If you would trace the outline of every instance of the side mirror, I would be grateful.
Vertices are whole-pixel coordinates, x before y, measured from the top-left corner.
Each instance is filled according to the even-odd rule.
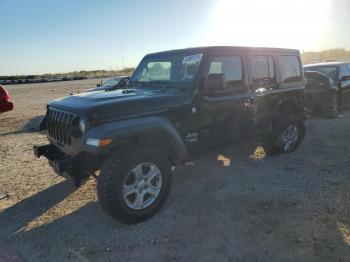
[[[341,79],[341,81],[350,81],[350,76],[343,76]]]
[[[208,90],[222,90],[224,89],[224,85],[225,81],[224,78],[224,74],[220,73],[212,73],[214,74],[209,74],[208,77],[207,82],[207,86]]]
[[[122,79],[119,85],[119,87],[123,88],[126,87],[128,82],[126,82],[128,81],[124,79],[123,81]]]
[[[97,89],[99,87],[101,87],[101,84],[96,84]]]

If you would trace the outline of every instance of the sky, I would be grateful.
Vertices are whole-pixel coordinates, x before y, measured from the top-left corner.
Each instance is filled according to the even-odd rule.
[[[350,48],[349,24],[350,0],[344,0],[171,0],[123,1],[109,0],[0,0],[0,75],[39,74],[101,69],[109,70],[136,66],[146,53],[189,47],[213,45],[231,45],[264,46],[294,48],[304,51],[319,50],[334,48]]]

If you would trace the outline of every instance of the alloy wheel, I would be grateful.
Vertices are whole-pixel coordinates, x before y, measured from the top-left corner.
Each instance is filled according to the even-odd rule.
[[[280,137],[280,146],[283,150],[285,152],[291,152],[294,148],[297,143],[299,135],[299,131],[297,126],[293,124],[291,125],[289,125],[283,132]]]
[[[159,168],[155,164],[147,162],[143,162],[134,167],[128,174],[125,179],[123,186],[123,198],[127,206],[132,209],[137,210],[141,210],[146,208],[150,206],[157,198],[161,190],[162,182],[162,175]]]

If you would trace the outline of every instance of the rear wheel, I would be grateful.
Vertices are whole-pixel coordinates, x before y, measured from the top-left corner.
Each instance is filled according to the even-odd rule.
[[[326,116],[330,118],[336,118],[338,114],[339,110],[339,101],[337,93],[333,93],[329,98],[327,102],[325,103],[325,107],[323,108],[323,112],[325,115]]]
[[[267,154],[272,155],[282,153],[289,153],[294,151],[298,148],[299,144],[303,141],[305,133],[305,126],[303,122],[299,120],[292,116],[283,116],[275,123],[271,132],[267,137],[264,142],[264,149]]]
[[[171,168],[169,161],[161,152],[152,149],[139,147],[127,152],[119,153],[109,158],[102,167],[100,177],[98,178],[97,191],[102,207],[109,215],[123,223],[130,224],[137,223],[147,219],[154,215],[161,207],[164,203],[168,195],[170,188],[172,179]]]
[[[289,126],[280,133],[277,139],[277,148],[281,150],[284,153],[288,153],[294,151],[297,147],[300,142],[299,138],[300,134],[300,124],[295,123],[291,123]]]

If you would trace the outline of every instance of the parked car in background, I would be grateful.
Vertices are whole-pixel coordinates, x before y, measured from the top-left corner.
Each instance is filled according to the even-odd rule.
[[[15,105],[11,102],[10,101],[10,96],[8,92],[4,87],[0,85],[0,113],[2,113],[13,110],[14,106]]]
[[[94,88],[87,91],[98,91],[102,90],[109,91],[117,89],[121,89],[126,87],[130,78],[130,76],[116,76],[118,77],[113,77],[106,81],[105,83],[98,84],[97,83],[96,88]]]
[[[307,107],[328,117],[333,118],[337,116],[340,109],[350,105],[350,62],[326,62],[324,63],[312,64],[304,66],[305,75],[308,80],[308,84],[306,85],[305,96],[305,103]]]

